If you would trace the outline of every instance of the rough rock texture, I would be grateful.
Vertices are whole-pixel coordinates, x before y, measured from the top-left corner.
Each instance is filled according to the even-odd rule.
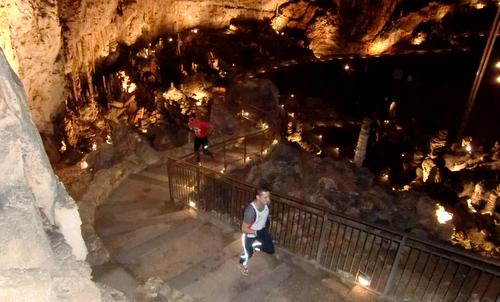
[[[228,25],[231,18],[244,17],[260,19],[272,16],[277,5],[283,2],[275,0],[258,1],[133,1],[113,0],[109,1],[73,0],[62,1],[52,0],[35,1],[29,0],[0,0],[0,44],[12,66],[21,79],[27,91],[28,101],[34,121],[40,132],[52,133],[52,122],[59,108],[63,106],[67,93],[73,93],[65,91],[65,75],[70,74],[75,83],[80,77],[80,72],[84,75],[91,74],[96,62],[116,50],[118,43],[132,44],[140,37],[151,37],[165,31],[179,31],[196,26],[221,28]]]
[[[437,238],[446,242],[451,237],[452,229],[449,225],[439,225],[435,218],[435,201],[424,195],[410,192],[393,193],[390,189],[373,183],[373,175],[365,169],[356,167],[350,164],[333,160],[329,158],[321,158],[286,145],[278,145],[270,155],[267,161],[251,168],[248,173],[241,171],[232,172],[233,176],[246,178],[245,180],[254,184],[268,184],[272,190],[328,207],[334,210],[365,222],[382,225],[418,236],[422,238]]]
[[[0,181],[2,185],[0,192],[0,242],[2,249],[0,260],[0,301],[100,301],[100,292],[91,280],[90,267],[84,261],[87,252],[80,231],[80,221],[76,205],[73,200],[66,192],[62,184],[54,175],[47,157],[43,150],[42,141],[31,119],[26,103],[26,97],[21,83],[8,64],[4,55],[0,51],[0,138],[1,170]]]
[[[346,54],[377,55],[384,52],[400,41],[409,39],[418,25],[430,21],[439,21],[451,10],[451,5],[446,5],[435,2],[430,2],[416,11],[402,12],[399,17],[395,17],[397,4],[401,1],[390,0],[360,1],[356,0],[338,0],[328,5],[318,2],[314,3],[303,1],[287,2],[280,6],[277,13],[272,20],[273,28],[278,31],[289,30],[304,31],[308,41],[308,48],[312,50],[317,58],[322,58],[338,54]]]
[[[35,124],[41,132],[52,133],[52,121],[58,108],[64,103],[65,95],[65,84],[63,70],[61,30],[56,0],[31,1],[23,0],[0,0],[0,46],[4,51],[9,62],[22,81],[27,93],[29,107]]]
[[[283,2],[278,0],[254,1],[159,1],[152,0],[140,1],[128,1],[114,0],[105,2],[81,1],[66,0],[68,1],[60,1],[61,20],[66,28],[64,35],[66,59],[66,73],[72,73],[74,77],[79,72],[92,73],[95,62],[116,50],[118,43],[132,44],[140,37],[147,39],[155,37],[164,32],[176,32],[195,27],[205,27],[222,28],[228,26],[231,19],[237,17],[261,19],[272,16],[277,5]]]

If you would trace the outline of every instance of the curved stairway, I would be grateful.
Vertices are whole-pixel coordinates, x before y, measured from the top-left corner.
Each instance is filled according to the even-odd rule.
[[[279,301],[373,301],[373,297],[365,292],[355,293],[356,289],[343,284],[336,278],[316,269],[313,265],[306,263],[279,250],[276,255],[272,256],[262,253],[256,253],[250,261],[250,276],[243,276],[238,267],[238,260],[241,249],[241,241],[239,232],[224,224],[208,213],[201,213],[170,202],[165,166],[153,166],[141,172],[128,177],[106,202],[96,210],[96,230],[111,254],[112,262],[94,268],[94,279],[123,291],[131,300],[142,301]],[[154,295],[150,293],[153,288],[157,291]]]

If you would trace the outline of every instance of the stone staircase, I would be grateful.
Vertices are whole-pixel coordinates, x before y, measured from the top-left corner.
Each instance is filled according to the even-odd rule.
[[[99,281],[124,292],[130,300],[141,301],[295,301],[345,301],[345,296],[335,292],[331,288],[343,288],[345,292],[350,292],[349,288],[336,281],[332,284],[334,278],[326,273],[316,269],[311,265],[280,251],[274,256],[263,253],[256,253],[249,263],[250,276],[242,276],[238,266],[238,260],[241,249],[241,241],[239,232],[219,221],[211,213],[201,213],[170,202],[165,166],[153,166],[126,179],[107,201],[96,210],[96,230],[111,254],[111,262],[93,268],[95,281]],[[357,299],[351,301],[364,301]]]

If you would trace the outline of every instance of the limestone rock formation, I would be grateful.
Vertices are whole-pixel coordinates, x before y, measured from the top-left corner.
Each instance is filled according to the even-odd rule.
[[[1,186],[0,193],[1,199],[0,214],[0,241],[2,248],[0,259],[0,301],[100,301],[100,292],[91,280],[89,264],[84,262],[87,252],[80,230],[81,221],[75,203],[65,190],[61,182],[55,177],[47,157],[43,150],[43,144],[29,113],[22,84],[9,66],[4,55],[0,51],[0,138],[2,142],[0,146],[0,167],[3,172],[0,177]]]

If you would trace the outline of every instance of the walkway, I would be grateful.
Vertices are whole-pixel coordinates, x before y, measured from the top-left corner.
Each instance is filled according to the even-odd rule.
[[[151,167],[139,173],[129,176],[113,194],[106,203],[96,210],[96,229],[111,254],[112,262],[94,268],[94,279],[119,289],[138,301],[280,301],[376,301],[376,297],[359,287],[352,287],[337,277],[317,269],[311,264],[303,261],[279,249],[274,257],[261,253],[256,254],[250,261],[250,275],[246,277],[241,274],[237,266],[241,243],[238,232],[208,214],[184,208],[169,201],[168,182],[165,165]],[[164,282],[157,290],[158,297],[147,296],[139,285],[153,277],[161,278]]]

